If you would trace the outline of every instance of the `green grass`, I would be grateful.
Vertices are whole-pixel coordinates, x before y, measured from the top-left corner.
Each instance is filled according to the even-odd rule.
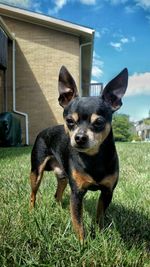
[[[93,229],[92,219],[95,214],[96,201],[98,197],[99,192],[88,192],[85,199],[84,206],[84,220],[86,231],[86,242],[82,248],[79,243],[74,234],[70,218],[69,207],[69,186],[64,195],[63,207],[62,208],[55,203],[54,195],[56,186],[55,178],[52,173],[45,173],[40,189],[38,193],[36,209],[31,213],[29,211],[29,203],[30,187],[29,180],[31,147],[19,148],[10,148],[0,149],[0,267],[24,266],[71,267],[92,267],[96,266],[101,267],[119,267],[123,266],[140,267],[150,267],[149,253],[150,243],[150,171],[150,143],[119,143],[117,145],[120,161],[120,180],[114,194],[113,200],[106,214],[104,231],[100,233],[97,228]],[[96,237],[92,239],[91,234],[96,231]]]

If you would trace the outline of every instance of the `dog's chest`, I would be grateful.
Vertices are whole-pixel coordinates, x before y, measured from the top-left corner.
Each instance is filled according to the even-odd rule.
[[[116,170],[114,162],[112,170],[110,168],[110,162],[100,158],[93,158],[89,160],[88,160],[84,158],[79,158],[81,159],[74,159],[71,163],[71,169],[70,171],[71,177],[70,177],[76,185],[78,189],[82,190],[83,189],[91,190],[93,191],[101,189],[102,187],[106,187],[110,189],[112,189],[117,180],[118,176],[118,172]]]
[[[110,175],[107,175],[103,177],[98,181],[94,180],[90,175],[84,172],[81,172],[75,169],[73,169],[72,172],[72,178],[74,182],[79,190],[84,190],[84,189],[88,190],[92,190],[93,191],[101,189],[105,187],[111,190],[112,190],[114,186],[117,181],[118,177],[118,173],[116,172]]]

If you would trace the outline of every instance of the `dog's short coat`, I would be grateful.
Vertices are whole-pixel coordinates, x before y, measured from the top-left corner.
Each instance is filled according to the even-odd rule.
[[[31,172],[30,176],[31,182],[31,207],[35,207],[36,194],[40,184],[44,171],[49,171],[53,170],[57,178],[58,183],[55,197],[58,202],[61,202],[63,193],[66,187],[68,181],[71,189],[70,207],[73,226],[80,241],[83,242],[84,238],[84,231],[82,215],[82,209],[83,197],[88,190],[100,190],[101,192],[98,202],[96,220],[100,227],[103,228],[104,213],[111,201],[114,189],[118,181],[119,169],[118,158],[113,137],[111,122],[113,112],[120,108],[122,104],[121,100],[126,91],[128,79],[128,72],[126,68],[117,76],[107,84],[103,91],[101,96],[94,97],[79,97],[75,82],[71,75],[66,68],[62,65],[59,75],[59,103],[64,109],[63,115],[64,119],[64,126],[60,125],[48,128],[41,132],[37,137],[32,151],[31,160]]]

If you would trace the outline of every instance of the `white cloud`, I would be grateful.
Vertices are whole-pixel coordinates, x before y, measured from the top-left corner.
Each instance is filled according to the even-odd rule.
[[[104,27],[101,29],[101,34],[103,35],[109,33],[110,30],[108,29],[110,28]]]
[[[143,8],[144,9],[150,9],[150,1],[148,0],[135,0],[137,6],[139,6]]]
[[[29,0],[0,0],[0,3],[8,4],[16,6],[23,8],[27,8],[27,9],[32,7],[35,11],[36,12],[42,13],[42,8],[41,10],[42,5],[42,1],[38,0],[33,0],[35,1]],[[50,15],[54,15],[58,13],[67,3],[72,2],[77,2],[74,0],[52,0],[53,6],[53,7],[48,9],[47,14]],[[96,0],[76,0],[80,3],[86,5],[96,5]]]
[[[17,0],[1,0],[0,3],[8,4],[17,6],[25,8],[28,8],[30,6],[31,2],[30,0],[21,0],[23,1]]]
[[[57,14],[67,3],[69,0],[56,0],[52,1],[54,2],[54,7],[52,9],[48,9],[48,14],[51,15]]]
[[[101,68],[103,68],[104,62],[102,61],[100,56],[94,51],[93,54],[93,65],[95,65]]]
[[[96,38],[100,38],[101,36],[100,32],[96,31],[95,32],[95,36]]]
[[[106,1],[111,3],[109,4],[116,5],[120,4],[124,4],[129,0],[107,0]]]
[[[110,42],[110,46],[111,46],[117,51],[122,51],[124,45],[126,44],[135,42],[136,40],[134,36],[133,36],[129,38],[125,37],[121,37],[119,41],[117,42],[110,41],[112,42]],[[116,34],[113,36],[118,36]]]
[[[91,83],[95,84],[96,83],[100,83],[96,80],[91,80]]]
[[[96,0],[81,0],[79,1],[83,4],[90,5],[95,5],[96,4]]]
[[[129,14],[136,12],[138,9],[139,8],[145,9],[144,10],[149,12],[150,10],[150,0],[135,0],[131,1],[127,0],[105,0],[105,1],[110,3],[110,4],[115,6],[116,5],[124,4],[125,6],[124,8],[126,13]]]
[[[129,42],[129,39],[124,37],[122,38],[121,38],[120,42],[124,44]]]
[[[100,38],[105,35],[108,34],[109,34],[109,29],[105,27],[101,28],[100,30],[96,30],[95,32],[95,36],[96,38]]]
[[[144,9],[150,9],[150,0],[134,0],[134,3],[137,5],[135,6],[139,6],[143,8]],[[126,3],[131,1],[128,0],[105,0],[105,1],[110,3],[111,5],[115,5],[126,4]],[[135,9],[135,7],[133,3],[133,6],[129,6],[129,5],[125,7],[125,9],[128,13],[132,13]]]
[[[94,78],[95,80],[95,78],[99,80],[100,76],[101,78],[103,74],[103,68],[104,62],[103,62],[98,54],[97,55],[95,51],[94,50],[93,57],[93,64],[92,71],[92,75]]]
[[[110,44],[115,50],[120,51],[122,50],[122,46],[121,42],[110,42]]]
[[[132,6],[134,5],[127,5],[129,6],[125,6],[125,11],[127,14],[131,14],[136,12],[137,8],[137,6],[136,5]]]
[[[149,23],[150,6],[150,0],[134,0],[136,5],[135,6],[136,8],[140,8],[139,7],[143,9],[144,9],[144,11],[149,15],[146,15],[146,20],[147,18]]]
[[[63,8],[64,4],[65,6],[67,2],[67,0],[55,0],[55,5],[58,10],[62,8]]]
[[[92,69],[92,76],[98,79],[99,78],[102,76],[103,72],[101,68],[97,66],[93,66]]]
[[[140,8],[144,9],[145,12],[149,13],[150,11],[150,0],[134,0],[134,2],[130,3],[125,6],[125,11],[127,14],[131,14],[136,12]],[[146,16],[146,20],[147,18],[149,22],[149,16]]]
[[[111,28],[104,27],[100,29],[100,32],[101,36],[106,35],[110,35],[111,30],[109,29]]]
[[[37,2],[32,2],[32,8],[33,8],[35,12],[39,13],[43,13],[42,8],[41,2],[39,1]]]
[[[126,96],[139,95],[139,94],[150,95],[150,72],[146,72],[144,73],[135,73],[131,76],[129,76],[128,87],[126,94]]]
[[[74,1],[76,0],[53,0],[54,6],[54,7],[48,10],[48,14],[51,15],[57,14],[66,4],[72,1],[76,2]],[[80,4],[90,5],[94,5],[96,4],[96,0],[78,0],[78,2],[82,3]]]

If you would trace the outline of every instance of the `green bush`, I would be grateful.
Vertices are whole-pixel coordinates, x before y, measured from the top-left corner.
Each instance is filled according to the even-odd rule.
[[[141,141],[142,140],[141,137],[136,134],[133,134],[132,136],[132,140],[137,141]]]
[[[131,141],[132,139],[132,134],[131,132],[132,124],[129,120],[129,117],[127,115],[121,114],[116,114],[113,118],[113,122],[112,122],[114,137],[115,141],[120,141],[124,142],[127,141]]]

